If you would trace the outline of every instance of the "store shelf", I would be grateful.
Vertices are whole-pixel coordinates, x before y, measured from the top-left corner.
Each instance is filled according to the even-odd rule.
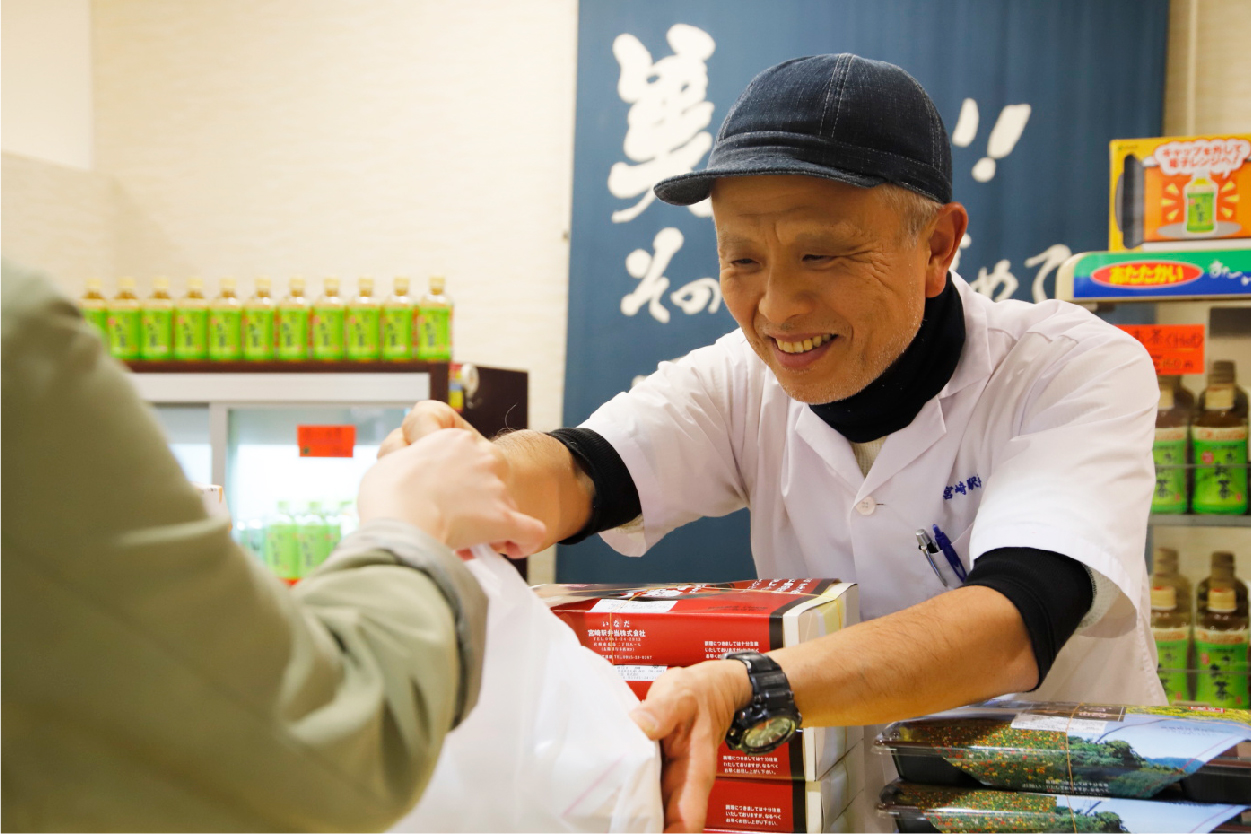
[[[351,403],[400,404],[408,406],[419,400],[434,399],[447,401],[448,367],[447,363],[407,362],[165,362],[135,361],[127,363],[138,391],[145,400],[155,403]]]
[[[1190,526],[1213,527],[1251,527],[1251,515],[1180,515],[1152,514],[1149,518],[1149,523],[1158,526]]]

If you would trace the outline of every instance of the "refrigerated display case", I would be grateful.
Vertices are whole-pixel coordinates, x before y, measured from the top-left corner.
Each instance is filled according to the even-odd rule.
[[[276,514],[281,503],[297,510],[315,503],[329,512],[353,503],[360,479],[376,458],[378,448],[389,433],[400,426],[407,411],[419,400],[448,400],[449,382],[457,391],[463,417],[488,438],[502,430],[527,427],[528,377],[526,371],[420,362],[328,365],[324,363],[169,363],[135,362],[130,365],[138,393],[153,406],[174,454],[189,480],[223,485],[230,517],[239,532]],[[296,442],[299,426],[350,426],[355,441],[337,457],[306,456]]]

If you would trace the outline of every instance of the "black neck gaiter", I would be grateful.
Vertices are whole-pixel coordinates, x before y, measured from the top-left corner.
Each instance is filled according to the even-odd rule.
[[[909,425],[927,402],[941,391],[950,379],[958,363],[965,340],[965,326],[962,303],[949,272],[946,285],[940,294],[926,300],[922,323],[916,336],[900,357],[880,376],[858,393],[843,400],[809,406],[821,419],[851,442],[866,443],[893,433]]]

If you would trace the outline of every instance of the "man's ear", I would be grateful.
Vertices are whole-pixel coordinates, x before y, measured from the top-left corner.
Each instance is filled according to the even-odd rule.
[[[968,215],[963,205],[957,202],[951,202],[942,206],[929,227],[928,248],[929,254],[926,266],[926,297],[935,297],[943,291],[946,283],[946,276],[951,264],[957,253],[968,225]]]

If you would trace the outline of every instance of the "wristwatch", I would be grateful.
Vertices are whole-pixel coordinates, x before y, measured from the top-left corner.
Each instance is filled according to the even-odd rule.
[[[752,697],[749,703],[737,712],[726,736],[726,743],[732,749],[753,755],[768,753],[788,741],[801,726],[802,718],[795,705],[793,693],[783,670],[773,659],[755,651],[727,653],[722,659],[737,660],[745,664],[752,689]]]

